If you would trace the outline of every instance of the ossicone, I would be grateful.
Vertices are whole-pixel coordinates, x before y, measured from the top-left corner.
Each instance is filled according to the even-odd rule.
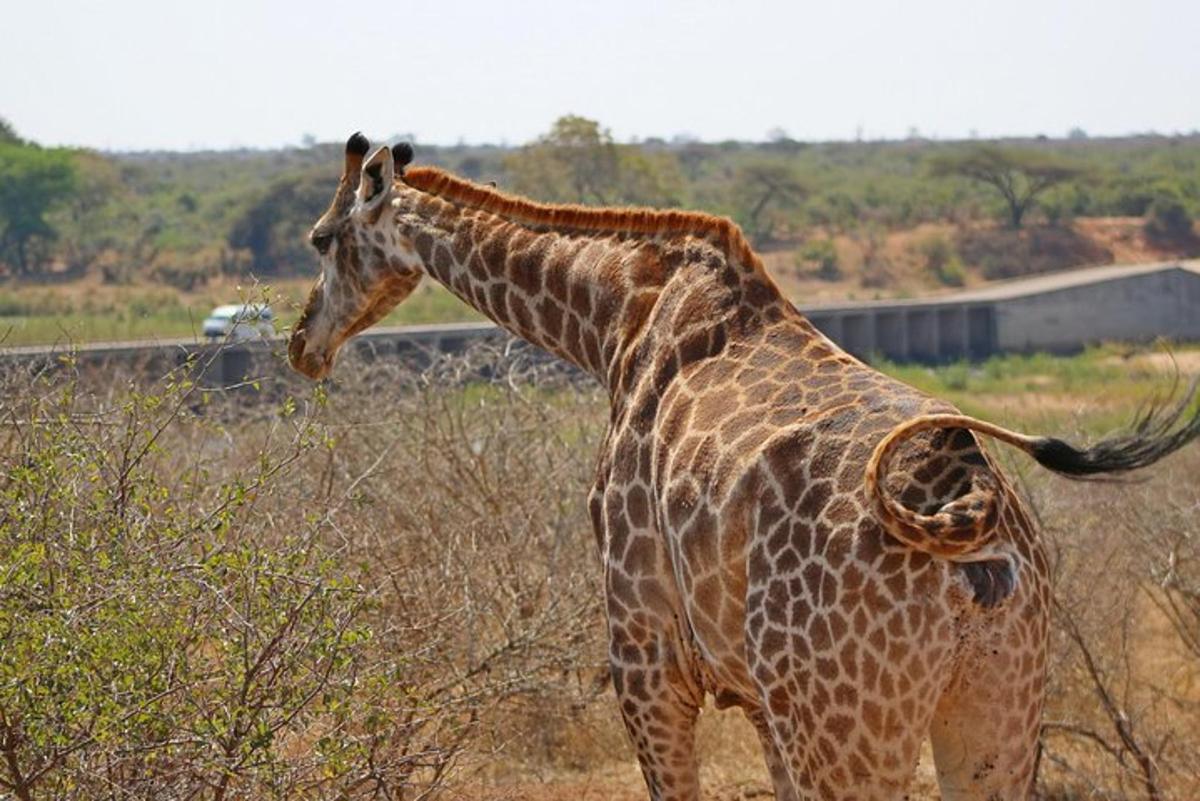
[[[345,154],[361,157],[365,156],[369,150],[370,146],[369,141],[361,131],[357,131],[351,135],[346,144]]]
[[[396,168],[401,170],[410,163],[411,163],[414,157],[414,150],[412,144],[407,142],[402,142],[396,144],[391,147],[391,151]]]

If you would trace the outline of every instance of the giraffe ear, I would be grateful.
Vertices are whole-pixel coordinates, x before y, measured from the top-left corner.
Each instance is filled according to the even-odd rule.
[[[361,178],[358,189],[358,201],[364,208],[369,210],[375,208],[389,196],[394,178],[394,163],[391,151],[386,145],[376,150],[363,165]]]

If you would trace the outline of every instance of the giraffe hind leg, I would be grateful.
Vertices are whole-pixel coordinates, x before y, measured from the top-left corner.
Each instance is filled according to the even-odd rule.
[[[652,801],[699,801],[699,781],[695,745],[695,726],[700,707],[684,691],[672,686],[671,671],[660,664],[627,665],[614,661],[611,666],[615,689],[629,737],[637,753],[638,760]]]
[[[1037,745],[1037,729],[1021,731],[1010,737],[1000,733],[1024,728],[1021,720],[1024,710],[1012,710],[986,700],[959,697],[942,703],[931,726],[931,738],[941,797],[946,801],[1021,801],[1027,798],[1031,789]]]
[[[1044,680],[1041,660],[1018,657],[1021,652],[1019,640],[1010,635],[986,645],[980,643],[972,660],[962,666],[958,680],[952,683],[938,702],[929,730],[942,798],[946,801],[1020,801],[1030,796],[1035,768]]]

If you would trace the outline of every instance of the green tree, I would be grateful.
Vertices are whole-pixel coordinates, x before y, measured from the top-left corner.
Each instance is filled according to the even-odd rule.
[[[82,151],[74,155],[75,179],[72,192],[47,218],[50,225],[58,232],[62,255],[71,269],[82,271],[91,268],[105,254],[130,255],[136,212],[131,209],[133,199],[122,181],[118,168],[112,161],[97,153]]]
[[[610,132],[594,120],[575,115],[566,115],[556,120],[549,132],[511,158],[508,167],[513,177],[516,191],[535,195],[557,202],[573,202],[609,205],[615,201],[619,176],[619,154]]]
[[[58,233],[46,218],[48,213],[70,196],[74,188],[76,175],[71,152],[61,149],[45,149],[35,146],[0,142],[0,257],[17,275],[26,276],[36,272],[35,246],[51,242]]]
[[[0,117],[0,144],[22,144],[23,140],[17,135],[15,129],[7,119]]]
[[[514,191],[552,202],[602,205],[629,204],[651,206],[672,206],[681,204],[684,182],[675,156],[665,152],[646,152],[636,146],[615,144],[609,131],[593,120],[569,114],[558,119],[549,133],[510,156],[505,162]]]
[[[671,154],[663,152],[653,153],[644,151],[636,146],[618,146],[619,168],[616,202],[639,206],[666,207],[683,205],[685,183],[677,159]]]
[[[1082,168],[1049,155],[1031,151],[984,145],[937,156],[930,162],[934,176],[959,176],[990,186],[1000,194],[1006,203],[1008,223],[1014,229],[1020,228],[1025,215],[1041,194],[1053,187],[1082,177],[1086,173]]]
[[[732,193],[736,209],[735,215],[754,242],[761,243],[771,240],[775,226],[777,212],[795,208],[803,201],[808,191],[806,186],[789,163],[778,159],[757,159],[741,166],[736,173]]]
[[[304,237],[305,231],[323,211],[333,190],[328,175],[322,172],[283,178],[272,185],[266,192],[250,203],[232,224],[228,238],[229,244],[235,249],[249,251],[252,269],[259,275],[272,275],[289,272],[308,272],[315,268],[315,258]]]

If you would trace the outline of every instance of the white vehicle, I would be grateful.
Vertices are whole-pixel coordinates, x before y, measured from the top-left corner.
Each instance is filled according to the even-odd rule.
[[[245,341],[274,336],[275,332],[273,314],[269,306],[262,304],[219,305],[203,322],[202,330],[205,337],[211,340],[227,338],[232,341]]]

